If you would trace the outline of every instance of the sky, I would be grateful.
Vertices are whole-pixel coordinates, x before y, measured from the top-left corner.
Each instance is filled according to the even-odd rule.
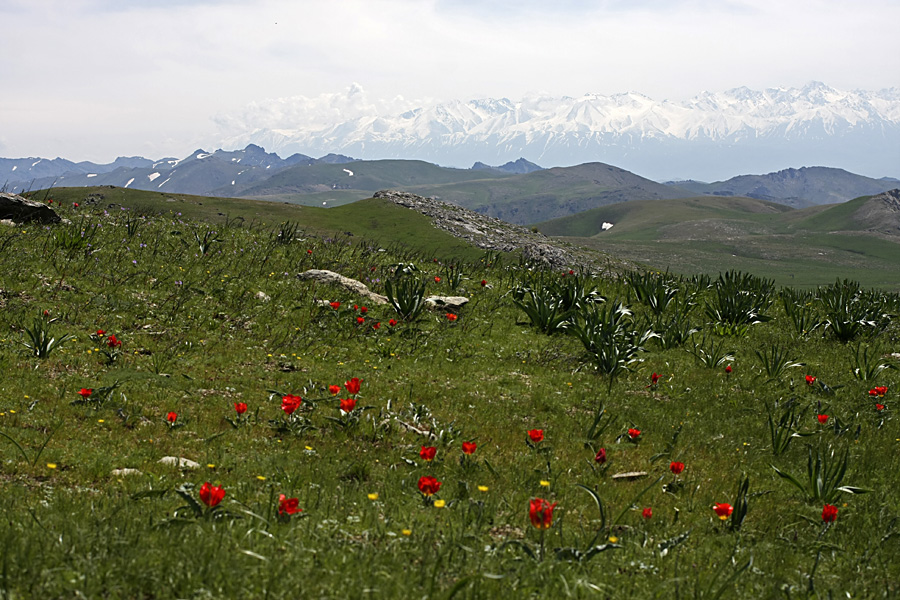
[[[736,87],[800,87],[814,80],[842,90],[900,87],[900,49],[895,30],[900,18],[900,3],[895,0],[503,0],[145,0],[0,0],[4,50],[0,55],[0,157],[39,157],[110,162],[117,156],[182,157],[199,148],[210,150],[245,130],[290,121],[291,117],[315,108],[322,119],[360,108],[393,111],[437,101],[491,97],[517,99],[534,93],[575,96],[636,91],[658,100],[685,100],[702,91],[722,91]]]

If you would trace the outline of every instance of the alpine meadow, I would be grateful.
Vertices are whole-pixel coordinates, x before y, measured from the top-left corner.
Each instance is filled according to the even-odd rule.
[[[482,249],[437,227],[423,214],[374,198],[327,209],[246,200],[143,193],[108,204],[80,188],[32,194],[58,211],[64,222],[0,227],[0,494],[2,498],[0,587],[4,598],[851,598],[896,598],[900,593],[899,402],[900,294],[889,286],[868,288],[845,276],[795,289],[748,271],[673,273],[581,249],[567,265],[511,251]],[[648,225],[623,219],[618,244],[640,239]],[[547,224],[587,238],[597,232],[561,222]]]

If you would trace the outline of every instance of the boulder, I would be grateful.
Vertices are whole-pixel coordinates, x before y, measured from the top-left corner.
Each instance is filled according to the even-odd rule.
[[[333,284],[340,286],[357,295],[367,299],[374,304],[387,304],[388,300],[386,296],[373,292],[364,284],[354,279],[346,277],[332,271],[311,269],[299,274],[297,278],[315,281],[320,283]]]
[[[182,457],[167,456],[157,461],[161,464],[180,467],[180,468],[193,469],[199,468],[200,465],[196,462]]]
[[[27,199],[18,195],[0,192],[0,219],[14,221],[15,223],[34,222],[45,223],[58,223],[62,220],[53,209],[43,203]]]
[[[470,301],[467,297],[451,296],[429,296],[424,299],[426,305],[433,308],[446,309],[459,309]]]

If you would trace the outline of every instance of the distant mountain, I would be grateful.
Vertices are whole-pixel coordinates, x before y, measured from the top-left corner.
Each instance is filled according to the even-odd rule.
[[[776,202],[799,208],[816,205],[840,203],[862,196],[876,194],[897,186],[897,181],[890,178],[874,179],[848,172],[842,169],[823,167],[804,167],[799,169],[788,169],[763,175],[741,175],[722,182],[707,183],[692,181],[677,181],[667,183],[700,195],[731,196],[741,196]]]
[[[253,142],[279,152],[325,153],[340,152],[367,159],[407,158],[460,167],[478,161],[496,165],[521,157],[540,164],[571,165],[600,160],[661,180],[687,176],[711,180],[742,172],[769,172],[789,163],[834,165],[871,176],[900,175],[900,88],[877,91],[840,91],[815,81],[801,88],[771,88],[759,92],[743,87],[721,92],[704,92],[685,102],[658,101],[634,92],[608,96],[593,94],[577,97],[536,96],[518,100],[500,99],[456,100],[392,114],[374,114],[370,103],[360,102],[356,114],[351,109],[362,95],[357,85],[348,91],[344,121],[323,122],[324,111],[315,111],[315,99],[302,98],[310,120],[273,123],[272,128],[244,125],[249,129],[222,141],[224,146],[234,147]]]
[[[487,165],[481,162],[477,162],[470,168],[473,170],[479,170],[492,169],[514,174],[526,174],[543,169],[541,167],[520,157],[518,160],[508,162],[500,166],[493,166]]]

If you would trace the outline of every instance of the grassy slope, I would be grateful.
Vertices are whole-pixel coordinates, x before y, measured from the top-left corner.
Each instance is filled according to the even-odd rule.
[[[683,348],[664,350],[651,341],[642,366],[615,385],[610,396],[573,336],[543,336],[525,324],[509,293],[528,273],[516,264],[466,262],[460,289],[450,290],[445,267],[424,254],[317,240],[281,245],[266,230],[215,226],[222,238],[205,257],[181,231],[205,229],[205,224],[168,217],[141,221],[130,233],[128,211],[93,216],[99,229],[66,210],[75,225],[0,230],[0,261],[18,268],[0,271],[0,424],[3,459],[0,475],[2,588],[11,597],[365,597],[547,597],[670,597],[676,587],[687,595],[753,598],[803,594],[812,587],[822,596],[894,596],[900,592],[897,537],[900,421],[895,417],[900,377],[888,370],[869,383],[853,379],[848,364],[854,350],[825,336],[798,337],[777,303],[769,312],[775,320],[752,327],[749,337],[720,339],[735,354],[733,374],[703,367]],[[453,323],[440,311],[391,329],[389,308],[370,306],[363,327],[356,324],[358,298],[342,290],[297,280],[294,273],[312,267],[336,269],[380,289],[390,264],[415,262],[432,292],[461,293],[473,299]],[[798,476],[807,465],[803,441],[851,452],[846,482],[873,490],[865,496],[840,495],[838,521],[826,530],[821,523],[822,502],[809,501],[771,469],[773,464]],[[813,433],[776,458],[771,450],[763,405],[795,397],[806,410],[798,429]],[[194,519],[173,489],[187,483],[191,499],[205,480],[225,488],[224,508],[238,519]],[[46,308],[55,333],[77,337],[46,359],[31,358],[21,345],[25,327]],[[328,385],[362,377],[360,424],[343,426]],[[750,477],[750,509],[739,534],[712,514],[713,502],[733,502],[737,482]],[[286,418],[270,389],[300,395],[311,430],[289,434],[272,427]],[[755,352],[777,344],[806,366],[767,382]],[[528,501],[537,496],[557,503],[553,526],[543,537],[528,523]],[[89,334],[101,327],[124,342],[117,360],[109,365]],[[121,386],[103,406],[75,406],[79,389],[115,384]],[[425,474],[439,478],[444,509],[424,505],[415,484]],[[582,563],[554,558],[555,548],[586,549],[615,539],[615,546]],[[586,447],[585,434],[602,402],[613,423]],[[303,514],[278,523],[278,494],[298,498]],[[878,413],[866,391],[876,384],[889,386],[885,412]],[[176,469],[156,462],[165,455],[193,458],[200,469]],[[611,280],[596,280],[604,295],[627,297],[627,288]],[[670,461],[684,461],[683,487],[671,487]],[[233,429],[234,402],[248,403],[247,423]],[[526,430],[544,430],[541,452],[526,447]],[[82,226],[93,235],[94,255],[76,248]],[[837,390],[832,396],[802,382],[807,372]],[[433,443],[439,450],[435,463],[423,463],[418,450]],[[476,454],[463,462],[459,446],[464,439],[478,442]],[[596,504],[579,484],[597,490],[605,509],[605,526]],[[636,481],[611,479],[613,472],[648,471]],[[601,445],[609,451],[606,471],[592,461]],[[838,428],[818,426],[814,413],[827,413]],[[340,310],[317,306],[320,299],[341,301]],[[627,428],[642,430],[639,443],[628,442]],[[166,426],[167,412],[177,412],[178,429]],[[121,467],[136,468],[141,474],[112,476]],[[663,375],[655,389],[647,386],[652,372]],[[896,343],[896,326],[881,338]],[[699,308],[691,320],[705,323]]]
[[[838,278],[857,279],[868,285],[900,290],[900,244],[884,237],[866,234],[851,216],[871,197],[863,197],[843,204],[795,210],[777,204],[746,198],[700,198],[637,202],[603,207],[578,215],[539,224],[539,229],[549,235],[564,236],[571,241],[633,260],[681,273],[716,273],[724,269],[739,269],[774,278],[782,285],[814,286],[829,283]],[[603,222],[615,223],[609,231],[598,233]]]

